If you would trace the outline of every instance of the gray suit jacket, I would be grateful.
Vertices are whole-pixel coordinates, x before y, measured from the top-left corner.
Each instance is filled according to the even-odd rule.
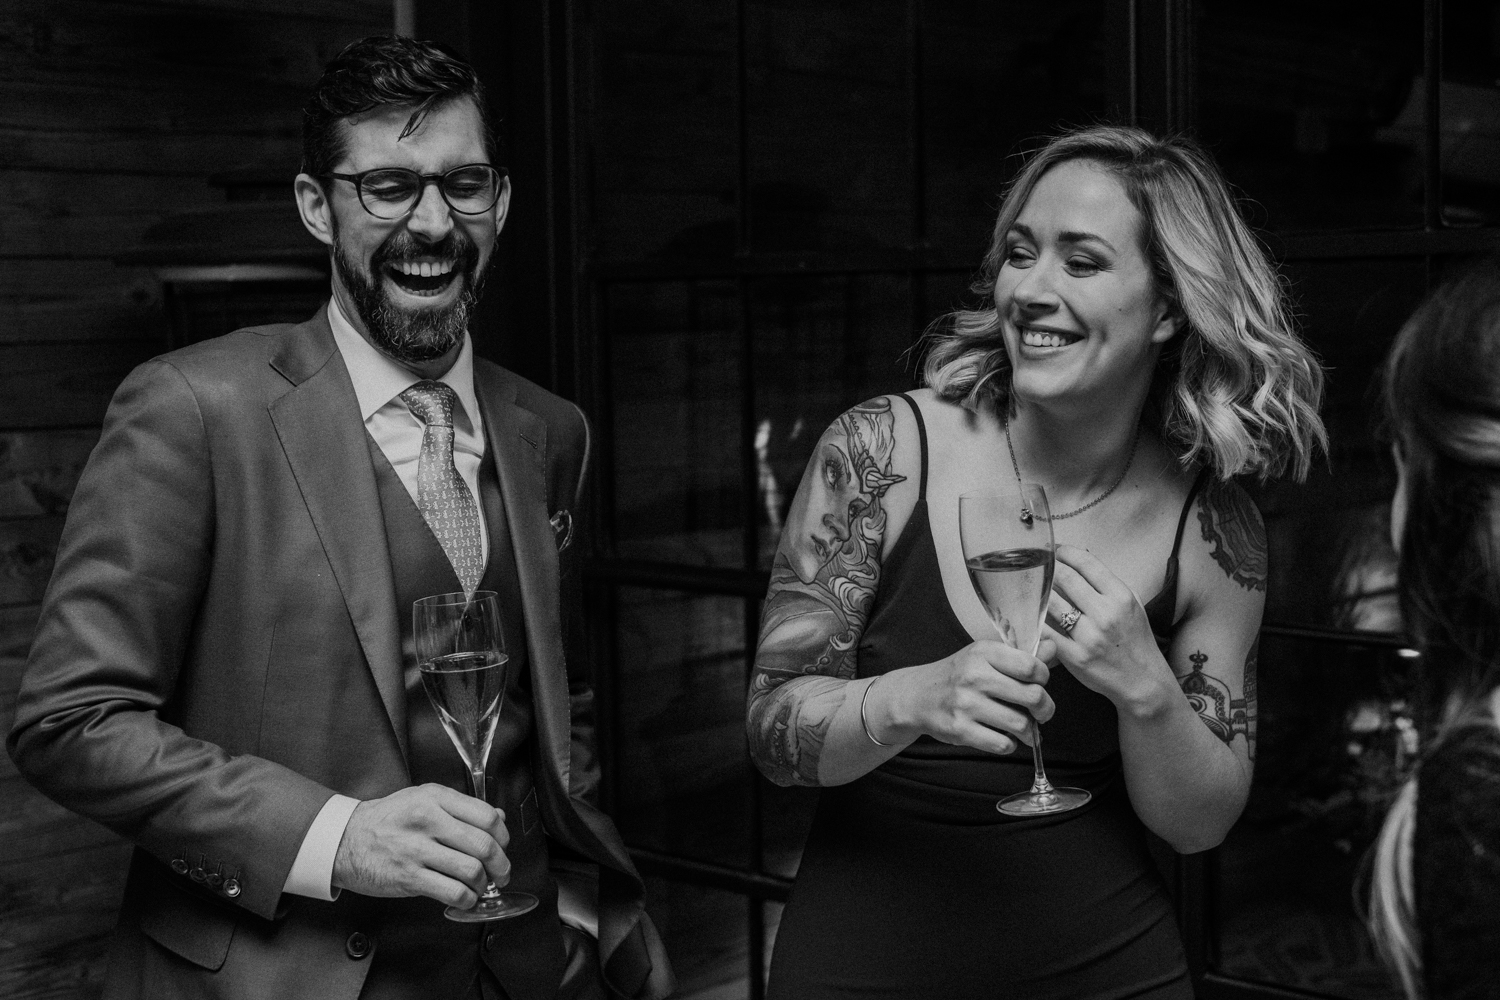
[[[118,389],[72,503],[7,743],[21,773],[54,800],[113,829],[137,845],[110,964],[107,996],[356,997],[371,962],[355,958],[375,901],[347,892],[332,904],[282,895],[281,888],[312,819],[334,791],[367,800],[409,785],[399,628],[382,517],[356,396],[323,311],[306,323],[247,329],[163,356],[136,369]],[[559,553],[549,515],[580,505],[588,447],[588,428],[578,409],[498,366],[476,358],[475,381],[488,443],[494,453],[522,587],[538,747],[535,777],[545,828],[562,850],[598,868],[601,964],[608,985],[627,997],[664,997],[674,985],[661,942],[642,908],[642,884],[611,821],[592,804],[598,780],[590,689],[579,645],[577,545]]]

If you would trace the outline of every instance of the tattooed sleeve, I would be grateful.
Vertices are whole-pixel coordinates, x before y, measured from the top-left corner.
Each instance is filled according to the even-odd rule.
[[[1248,590],[1265,591],[1268,572],[1268,557],[1265,531],[1259,512],[1243,489],[1236,484],[1214,482],[1205,490],[1198,511],[1203,540],[1212,546],[1212,556],[1221,569],[1236,583]]]
[[[791,508],[772,569],[748,699],[747,724],[750,752],[763,772],[777,784],[816,784],[820,757],[829,724],[842,703],[847,681],[855,676],[856,647],[867,620],[879,577],[879,561],[886,520],[884,497],[890,486],[904,479],[891,471],[894,421],[889,401],[877,400],[846,411],[820,438]]]

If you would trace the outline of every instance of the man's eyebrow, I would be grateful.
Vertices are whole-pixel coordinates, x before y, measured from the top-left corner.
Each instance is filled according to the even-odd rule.
[[[1114,254],[1118,252],[1111,243],[1097,234],[1084,231],[1064,231],[1058,235],[1059,242],[1070,244],[1074,244],[1090,242],[1099,244]],[[1035,235],[1031,229],[1023,223],[1012,223],[1011,230],[1030,242],[1037,242]]]

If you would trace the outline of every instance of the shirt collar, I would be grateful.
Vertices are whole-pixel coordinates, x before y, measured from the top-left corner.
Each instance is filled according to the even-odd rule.
[[[421,379],[379,351],[355,330],[340,308],[336,296],[329,299],[328,318],[335,340],[351,379],[360,407],[362,420],[368,420],[372,414],[393,401],[406,389]],[[452,387],[475,433],[480,433],[482,421],[474,388],[472,343],[466,330],[460,352],[451,369],[438,379]]]

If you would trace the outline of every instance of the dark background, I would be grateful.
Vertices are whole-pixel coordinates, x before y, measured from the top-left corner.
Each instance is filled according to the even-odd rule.
[[[1272,537],[1272,577],[1260,665],[1261,745],[1251,806],[1222,849],[1185,860],[1164,855],[1202,997],[1394,997],[1357,921],[1353,889],[1361,856],[1416,745],[1384,520],[1392,479],[1378,431],[1371,379],[1396,329],[1435,280],[1500,245],[1500,3],[1453,0],[1387,2],[1172,0],[449,0],[6,0],[0,18],[0,723],[5,729],[68,499],[114,388],[130,367],[164,350],[251,323],[306,318],[326,295],[326,256],[297,222],[289,185],[299,159],[298,108],[324,62],[352,38],[397,29],[451,43],[486,77],[516,192],[496,275],[472,330],[479,351],[580,402],[599,431],[590,603],[608,765],[606,797],[650,882],[651,907],[690,998],[755,997],[814,792],[773,788],[754,776],[743,751],[743,690],[770,553],[813,440],[839,411],[864,397],[913,386],[922,328],[966,297],[1005,181],[1037,136],[1064,125],[1113,120],[1193,133],[1215,153],[1288,279],[1304,334],[1328,367],[1331,453],[1308,483],[1254,486]],[[34,794],[0,759],[0,996],[97,997],[128,847]]]

